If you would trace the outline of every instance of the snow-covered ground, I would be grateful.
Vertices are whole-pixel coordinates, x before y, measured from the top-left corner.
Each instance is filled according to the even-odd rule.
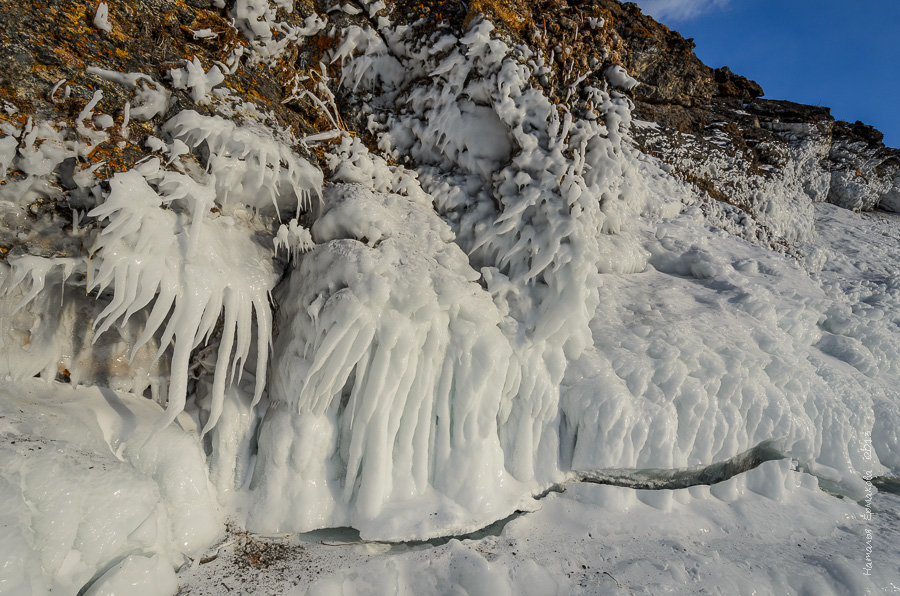
[[[427,37],[379,17],[378,29],[346,27],[326,59],[343,70],[340,82],[329,79],[323,64],[313,97],[337,129],[299,141],[286,131],[184,109],[160,127],[150,149],[162,153],[100,185],[87,169],[72,178],[90,225],[67,231],[87,252],[67,257],[11,255],[1,267],[0,493],[3,497],[0,590],[4,594],[532,594],[701,593],[874,594],[900,591],[900,499],[894,490],[900,461],[900,215],[855,213],[799,195],[806,168],[768,198],[770,227],[797,241],[787,255],[741,231],[739,214],[678,180],[630,145],[631,103],[620,91],[636,84],[621,68],[606,68],[574,82],[567,106],[554,105],[531,81],[544,59],[525,47],[508,47],[483,20],[459,38],[439,29]],[[45,123],[4,127],[0,160],[19,173],[0,188],[4,217],[28,206],[65,158],[86,155],[105,133],[83,124],[94,115],[90,104],[80,116],[77,142]],[[228,73],[189,63],[169,76],[174,89],[189,89],[195,101],[234,117],[235,99],[213,89]],[[339,129],[334,96],[325,82],[343,86],[347,101],[367,117],[378,149]],[[280,45],[253,26],[276,16],[274,8],[243,21],[258,60],[272,59]],[[291,147],[322,143],[324,174]],[[143,104],[166,103],[166,88],[143,86]],[[314,19],[290,35],[311,35],[325,26]],[[136,86],[143,79],[108,73],[104,77]],[[368,2],[371,17],[386,6]]]
[[[874,498],[872,520],[866,520],[858,505],[823,493],[811,477],[791,471],[787,462],[772,462],[717,486],[659,492],[585,484],[570,485],[564,493],[552,493],[540,502],[540,510],[495,525],[471,537],[403,545],[361,543],[354,532],[319,532],[264,541],[265,548],[235,539],[219,551],[217,559],[179,573],[183,594],[208,595],[230,593],[346,595],[415,594],[524,595],[610,594],[888,594],[900,589],[896,564],[900,537],[899,496],[881,492]],[[866,548],[872,549],[871,575],[867,575]]]

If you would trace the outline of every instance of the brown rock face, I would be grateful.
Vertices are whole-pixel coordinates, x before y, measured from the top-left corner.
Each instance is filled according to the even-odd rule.
[[[637,102],[666,105],[671,104],[686,107],[705,106],[718,91],[713,71],[701,62],[693,53],[694,43],[642,14],[634,3],[621,4],[615,1],[608,1],[603,4],[612,14],[612,25],[623,41],[627,49],[623,54],[624,66],[642,83],[635,91],[634,97]]]

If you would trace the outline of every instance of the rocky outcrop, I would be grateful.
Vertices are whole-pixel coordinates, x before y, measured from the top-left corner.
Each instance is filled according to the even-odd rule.
[[[827,200],[842,207],[858,210],[870,210],[877,207],[892,211],[900,211],[900,152],[888,149],[883,145],[883,134],[872,127],[858,121],[854,124],[835,122],[830,150],[824,166],[831,171],[831,183]]]
[[[766,217],[770,202],[760,192],[794,195],[800,204],[810,201],[826,201],[854,210],[900,209],[899,152],[884,146],[880,132],[859,122],[851,124],[834,120],[828,108],[764,99],[761,86],[724,68],[713,70],[704,65],[692,52],[694,43],[643,15],[637,5],[612,1],[603,3],[613,16],[613,27],[622,40],[622,63],[641,83],[632,93],[638,118],[658,124],[659,128],[637,127],[633,133],[639,147],[676,167],[676,172],[718,200],[734,205],[762,225],[764,236],[798,239],[804,232],[783,234],[771,229],[772,217]]]

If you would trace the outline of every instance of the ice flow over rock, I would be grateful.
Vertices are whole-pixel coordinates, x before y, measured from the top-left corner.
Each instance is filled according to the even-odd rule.
[[[261,427],[260,451],[253,484],[258,500],[248,524],[259,531],[307,530],[324,525],[353,525],[367,537],[416,538],[473,530],[513,511],[528,493],[561,478],[558,460],[559,389],[568,360],[577,358],[591,343],[589,324],[598,302],[599,263],[614,271],[641,271],[648,255],[625,230],[627,217],[660,207],[637,193],[640,182],[622,137],[629,118],[627,101],[597,87],[587,90],[590,119],[560,113],[548,99],[528,85],[527,53],[515,53],[491,34],[492,26],[484,21],[462,38],[436,41],[445,51],[439,60],[411,45],[395,57],[375,31],[354,30],[335,52],[350,57],[343,66],[347,88],[379,93],[377,116],[387,116],[379,144],[387,151],[414,155],[421,165],[418,184],[392,193],[387,166],[378,167],[360,144],[343,145],[347,162],[369,164],[370,173],[336,171],[338,183],[325,189],[326,210],[311,229],[317,247],[306,255],[279,297],[287,331],[276,342],[270,408]],[[371,76],[375,64],[398,59],[403,67]],[[388,31],[397,45],[407,43],[400,31]],[[405,116],[393,116],[404,103],[411,108]],[[456,224],[454,233],[434,209]],[[309,508],[290,508],[297,501],[310,503]]]

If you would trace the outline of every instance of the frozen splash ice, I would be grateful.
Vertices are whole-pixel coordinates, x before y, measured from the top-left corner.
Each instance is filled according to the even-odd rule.
[[[394,536],[414,522],[419,536],[479,526],[479,510],[497,507],[498,494],[503,494],[501,509],[512,506],[522,496],[504,468],[503,453],[496,427],[496,414],[510,395],[506,388],[512,350],[498,326],[500,319],[489,295],[475,283],[478,276],[456,244],[448,227],[426,205],[398,195],[378,194],[357,185],[339,185],[326,188],[326,211],[311,229],[317,244],[278,293],[282,327],[275,345],[269,407],[260,431],[260,454],[254,478],[256,504],[249,525],[264,531],[304,530],[327,526],[353,525],[366,535]],[[401,508],[417,511],[416,522],[400,512]]]
[[[830,489],[856,496],[864,466],[883,471],[899,462],[897,395],[885,382],[897,378],[900,350],[887,315],[896,293],[824,287],[772,255],[723,236],[696,207],[698,199],[629,147],[630,103],[619,91],[635,82],[616,66],[579,79],[561,107],[531,84],[543,59],[526,48],[510,48],[482,21],[460,38],[438,32],[424,41],[411,29],[385,26],[380,31],[350,26],[329,57],[341,63],[345,99],[366,116],[382,155],[371,154],[359,137],[342,134],[337,101],[319,102],[335,129],[301,142],[330,142],[328,187],[319,171],[292,151],[286,135],[191,111],[182,111],[157,131],[169,140],[170,172],[153,159],[93,190],[101,230],[85,244],[95,249],[89,274],[100,308],[79,311],[104,339],[123,326],[113,350],[86,352],[140,372],[129,386],[113,375],[81,378],[141,393],[153,379],[171,380],[168,411],[146,414],[170,437],[181,408],[194,398],[207,418],[188,434],[207,434],[208,466],[226,507],[250,505],[249,529],[276,533],[351,524],[367,538],[398,540],[467,532],[530,505],[530,496],[576,472],[599,468],[679,468],[724,459],[767,439],[783,438],[786,451]],[[71,298],[69,261],[13,256],[0,271],[10,295],[5,321],[46,360],[17,356],[15,376],[54,375],[69,323],[45,338],[20,332],[17,316],[41,317],[59,297]],[[109,115],[94,113],[96,100],[78,117],[88,143],[74,145],[43,124],[0,138],[0,166],[17,165],[25,175],[0,186],[0,196],[22,202],[55,191],[47,179],[62,159],[82,155],[103,135]],[[272,2],[236,1],[259,58],[299,30],[279,36]],[[92,73],[134,88],[135,118],[167,109],[167,90],[147,76],[96,70]],[[133,554],[96,583],[97,590],[149,574],[168,581],[159,557]],[[812,239],[813,204],[788,205],[783,194],[772,197],[771,221]],[[271,322],[268,293],[278,280],[272,253],[287,251],[296,268],[274,293],[280,310],[270,375],[265,372]],[[201,480],[192,451],[190,467],[134,468],[176,491],[179,479]],[[814,147],[803,149],[791,186],[817,184]],[[153,369],[153,357],[172,348],[172,371]],[[757,479],[759,491],[778,496],[778,475]],[[875,458],[865,462],[860,438],[871,430]],[[192,392],[190,363],[209,373]],[[645,493],[646,500],[664,508],[671,497]],[[27,544],[29,528],[21,523],[13,540]],[[327,85],[324,65],[317,72],[317,93]],[[78,172],[83,187],[93,186],[92,172]],[[275,214],[290,223],[260,226]],[[268,388],[267,408],[252,409]],[[322,197],[322,210],[310,209],[313,195]],[[65,368],[76,385],[82,369]],[[246,359],[257,363],[241,380]],[[130,476],[122,483],[151,488]],[[372,17],[384,4],[368,2]],[[15,494],[8,481],[0,493]]]
[[[861,484],[860,433],[873,428],[876,410],[896,420],[888,393],[865,396],[856,369],[874,376],[890,371],[892,344],[873,331],[864,340],[875,344],[872,358],[849,336],[831,340],[827,330],[829,296],[799,269],[764,251],[705,228],[716,219],[700,216],[696,195],[671,180],[652,159],[636,154],[629,144],[630,104],[610,86],[631,84],[617,68],[583,81],[570,108],[555,105],[528,81],[541,59],[524,48],[508,48],[483,21],[461,38],[436,33],[424,42],[403,28],[349,28],[331,56],[342,63],[343,86],[359,96],[381,150],[397,160],[408,158],[409,169],[389,165],[347,136],[328,158],[335,185],[326,190],[324,214],[311,229],[317,247],[303,256],[279,300],[286,325],[277,343],[270,406],[261,429],[250,528],[271,532],[349,524],[370,538],[410,539],[460,532],[496,520],[571,470],[693,466],[726,459],[770,439],[782,440],[787,452],[834,490],[858,496]],[[482,354],[453,316],[471,320],[466,312],[479,312],[479,338],[492,356],[479,358],[489,373],[458,367],[457,346]],[[420,308],[419,300],[444,306],[447,284],[434,282],[438,274],[470,289],[443,321],[442,308]],[[655,323],[654,297],[662,286],[683,292]],[[462,249],[472,270],[454,268],[446,255],[453,244]],[[434,241],[438,213],[452,235]],[[854,367],[850,373],[827,363],[835,355]],[[886,462],[892,438],[876,432]],[[466,433],[472,412],[480,422]],[[482,374],[496,382],[472,384]],[[410,286],[409,278],[433,281]],[[734,329],[723,338],[720,325]]]
[[[265,385],[271,318],[267,295],[276,282],[269,251],[254,243],[232,217],[209,215],[216,196],[213,186],[200,184],[183,174],[155,171],[146,173],[158,185],[155,190],[138,170],[117,174],[110,180],[111,191],[105,202],[88,214],[108,222],[93,247],[100,261],[91,270],[89,287],[101,292],[111,284],[114,298],[95,321],[100,334],[117,321],[127,322],[133,314],[152,304],[152,310],[133,349],[133,354],[161,328],[160,353],[174,340],[166,417],[161,420],[160,427],[170,424],[185,405],[191,351],[212,335],[221,313],[225,313],[214,376],[212,411],[203,433],[215,425],[222,408],[226,379],[239,379],[250,351],[255,313],[257,359],[254,403],[260,399]],[[186,202],[183,212],[162,209],[163,203]]]
[[[292,0],[238,0],[232,4],[230,12],[234,24],[247,38],[253,51],[251,61],[261,61],[273,65],[279,56],[292,42],[297,42],[322,30],[327,22],[314,13],[305,19],[302,26],[294,26],[286,22],[277,20],[279,8],[291,14],[295,8]],[[216,0],[216,6],[225,7],[224,0]]]
[[[215,191],[215,202],[224,209],[247,206],[259,211],[299,215],[302,210],[309,208],[313,196],[319,196],[323,180],[322,173],[262,127],[239,126],[219,116],[204,116],[192,110],[184,110],[164,124],[164,131],[193,149],[204,148],[207,154],[206,163]]]
[[[14,327],[32,327],[19,342],[4,338],[8,350],[6,370],[18,378],[39,373],[52,380],[63,369],[73,382],[101,382],[140,393],[149,386],[160,401],[169,405],[160,426],[168,425],[186,405],[191,354],[201,343],[220,337],[211,392],[211,409],[204,433],[214,426],[223,406],[225,386],[240,379],[255,342],[255,386],[252,401],[255,405],[264,392],[271,325],[269,294],[277,281],[271,248],[254,241],[253,213],[278,213],[280,208],[295,214],[311,207],[311,197],[320,193],[322,173],[292,151],[269,132],[184,110],[164,126],[176,143],[205,155],[208,172],[193,168],[189,174],[164,170],[157,158],[111,177],[106,194],[97,186],[90,190],[98,204],[87,214],[105,225],[89,246],[90,256],[60,259],[29,256],[12,258],[3,278],[8,336],[10,318],[28,306]],[[86,151],[83,143],[62,141],[64,135],[47,125],[29,126],[13,163],[29,176],[4,191],[17,191],[16,202],[23,204],[33,197],[23,188],[52,189],[47,181],[62,161]],[[109,288],[113,294],[99,311],[88,314],[94,328],[78,333],[76,325],[62,321],[74,307],[84,311],[84,300],[70,301],[58,318],[41,315],[52,295],[42,296],[49,273],[60,298],[64,297],[66,280],[76,268],[88,289],[96,291],[98,298]],[[113,350],[121,375],[133,381],[125,386],[112,375],[97,375],[95,366],[74,361],[101,357],[109,351],[84,348],[71,335],[87,338],[87,343],[105,345],[114,325],[130,347],[130,358]],[[143,77],[97,70],[95,74],[133,85]],[[173,342],[170,370],[162,373],[156,363]],[[13,344],[29,345],[35,340],[42,348],[38,358],[26,356],[35,346],[20,349]],[[75,173],[75,182],[84,187],[90,184],[91,171]],[[157,346],[155,360],[144,355],[148,342]],[[217,328],[220,315],[224,315],[224,325]],[[81,114],[90,114],[93,101]],[[61,355],[74,350],[78,357]],[[167,374],[168,384],[158,376]]]
[[[530,493],[562,477],[558,465],[559,388],[569,359],[577,358],[592,342],[589,323],[598,304],[599,266],[627,273],[645,268],[648,254],[629,231],[629,220],[664,204],[643,196],[635,158],[622,139],[630,118],[628,101],[596,86],[584,89],[584,107],[593,117],[575,117],[529,86],[528,55],[511,51],[483,21],[462,38],[439,39],[440,59],[405,39],[401,30],[349,29],[332,57],[343,62],[344,85],[353,90],[382,93],[372,117],[384,119],[378,145],[388,153],[411,155],[423,166],[415,173],[389,166],[346,136],[329,159],[337,185],[326,190],[325,210],[311,229],[317,246],[305,256],[278,297],[284,322],[276,344],[270,406],[260,431],[260,452],[253,485],[257,501],[248,526],[266,533],[350,524],[369,537],[397,539],[426,537],[471,530],[509,514]],[[450,194],[463,187],[469,191],[454,204]],[[456,225],[446,225],[431,203]],[[407,115],[395,116],[399,105],[407,106]]]

